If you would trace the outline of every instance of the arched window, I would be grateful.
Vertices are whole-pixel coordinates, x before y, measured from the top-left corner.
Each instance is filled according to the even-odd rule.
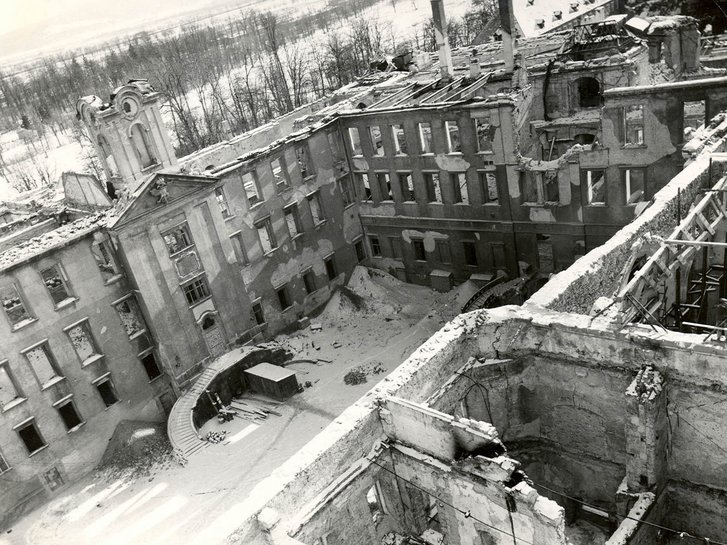
[[[142,168],[147,168],[157,163],[149,138],[147,129],[139,123],[135,123],[130,130],[130,137],[140,162]]]
[[[206,331],[207,330],[212,328],[216,325],[216,321],[214,317],[210,314],[209,314],[204,317],[204,318],[201,325],[202,329]]]
[[[582,108],[601,107],[601,87],[599,82],[597,79],[590,77],[584,77],[577,80],[576,84],[577,86],[579,101],[579,106]]]

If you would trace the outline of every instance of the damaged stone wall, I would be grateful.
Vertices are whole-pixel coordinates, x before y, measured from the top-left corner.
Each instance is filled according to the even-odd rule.
[[[532,478],[556,489],[564,490],[595,504],[613,509],[616,489],[623,478],[626,460],[626,444],[623,423],[626,417],[622,396],[631,379],[628,375],[600,366],[592,366],[578,358],[570,359],[530,356],[510,359],[474,360],[457,372],[458,376],[441,396],[434,400],[434,407],[446,412],[466,412],[465,416],[493,424],[513,457],[522,462],[525,470]]]
[[[252,301],[260,299],[267,324],[265,335],[270,336],[324,304],[337,286],[342,285],[358,261],[353,243],[362,237],[355,206],[345,207],[337,181],[348,176],[347,168],[341,169],[341,158],[335,155],[329,144],[329,138],[338,138],[336,126],[331,126],[273,148],[249,163],[244,163],[222,173],[226,193],[233,217],[225,223],[228,236],[239,235],[246,253],[246,260],[242,263],[234,253],[228,256],[228,260],[237,262],[243,281]],[[254,171],[264,202],[250,207],[245,197],[241,181],[241,174]],[[278,247],[264,256],[256,228],[265,218],[269,218]],[[306,149],[312,163],[313,172],[304,177],[298,163],[296,152],[297,148]],[[279,159],[285,169],[286,187],[276,185],[270,161]],[[295,208],[300,232],[291,236],[283,208]],[[282,311],[275,290],[286,284],[292,306]],[[319,222],[313,217],[310,199],[319,194],[324,221]],[[315,290],[309,294],[304,287],[302,274],[311,270],[315,278]],[[335,277],[330,280],[324,260],[333,257]]]
[[[381,240],[382,256],[371,257],[370,264],[387,270],[410,282],[430,285],[430,275],[435,271],[451,271],[454,281],[463,281],[476,272],[507,270],[513,277],[519,274],[512,231],[505,223],[510,217],[510,174],[505,165],[514,159],[513,109],[516,105],[508,96],[500,95],[486,103],[456,104],[446,108],[405,108],[382,111],[373,110],[341,118],[341,127],[354,172],[369,176],[371,197],[367,202],[365,190],[359,176],[355,177],[357,197],[361,200],[360,215],[365,232]],[[492,153],[479,153],[473,118],[489,119],[492,139]],[[496,178],[498,202],[489,202],[478,177],[485,172],[493,174]],[[433,153],[422,155],[418,123],[428,123],[431,128]],[[391,128],[393,124],[403,125],[408,149],[407,154],[397,154]],[[451,153],[448,148],[446,122],[457,123],[461,151]],[[425,175],[439,175],[440,202],[430,202]],[[411,173],[414,186],[414,199],[408,199],[402,190],[398,172]],[[353,156],[348,137],[349,128],[358,129],[361,140],[362,156]],[[460,203],[457,199],[451,176],[463,172],[468,180]],[[384,153],[376,154],[368,129],[373,126],[380,128]],[[376,174],[387,174],[390,180],[392,199],[383,194],[376,178]],[[411,242],[414,238],[423,240],[426,260],[417,257]],[[468,262],[463,243],[474,243],[477,263]],[[448,249],[440,251],[435,240]]]
[[[3,483],[0,495],[0,527],[9,527],[13,520],[53,497],[56,493],[42,478],[47,471],[57,471],[62,483],[70,483],[82,477],[99,462],[118,423],[124,420],[163,421],[164,414],[157,397],[170,394],[168,380],[163,376],[151,383],[137,355],[139,351],[135,341],[129,338],[113,303],[130,294],[132,289],[126,277],[120,275],[108,283],[92,254],[93,230],[81,232],[77,239],[67,231],[64,245],[60,244],[60,235],[48,237],[58,245],[38,255],[29,255],[27,259],[1,274],[2,283],[12,280],[22,291],[24,301],[34,320],[13,332],[4,317],[0,323],[0,344],[3,348],[2,354],[24,401],[12,406],[7,404],[0,413],[0,450],[11,470],[2,476]],[[64,378],[43,390],[27,359],[21,352],[44,340],[53,358],[56,373]],[[74,299],[64,307],[55,307],[39,272],[52,264],[61,264],[67,279],[67,286]],[[31,456],[13,427],[30,418],[35,418],[35,424],[48,447]],[[70,395],[84,425],[69,433],[52,404]],[[110,379],[120,402],[107,407],[94,383],[106,377]],[[84,323],[93,337],[94,347],[78,335],[78,323]],[[88,358],[92,351],[97,351],[102,357]]]
[[[378,543],[384,534],[391,531],[404,535],[418,535],[429,527],[430,502],[435,502],[438,513],[434,524],[447,543],[454,545],[479,542],[510,543],[513,534],[523,540],[554,544],[565,543],[563,509],[535,492],[525,481],[515,461],[502,454],[504,450],[492,426],[471,420],[459,419],[398,398],[387,398],[380,410],[385,433],[393,444],[379,451],[370,466],[364,463],[365,469],[341,479],[313,503],[312,513],[306,515],[294,537],[306,543],[325,537],[329,543]],[[382,513],[373,517],[366,504],[366,492],[378,482]]]
[[[530,303],[563,312],[578,312],[587,315],[598,297],[613,297],[619,285],[623,269],[631,256],[633,244],[647,234],[664,237],[671,233],[676,224],[678,201],[680,206],[679,214],[684,218],[695,198],[699,195],[699,189],[709,184],[710,172],[715,180],[724,172],[724,164],[716,160],[711,163],[709,157],[703,156],[688,166],[654,197],[654,202],[634,221],[622,229],[606,243],[592,251],[567,270],[559,274],[530,299]]]

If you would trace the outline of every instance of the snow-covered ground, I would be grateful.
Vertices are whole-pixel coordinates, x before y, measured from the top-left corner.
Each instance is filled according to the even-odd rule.
[[[204,426],[201,432],[225,430],[228,435],[224,443],[211,444],[192,456],[185,467],[167,463],[156,465],[149,477],[119,477],[114,473],[96,472],[62,492],[48,504],[30,514],[13,527],[11,533],[0,535],[0,545],[137,545],[211,545],[222,542],[238,525],[245,500],[255,485],[288,459],[349,406],[387,375],[448,320],[455,316],[475,287],[468,282],[448,293],[441,294],[424,287],[402,283],[385,273],[358,267],[348,285],[354,296],[343,290],[336,293],[321,314],[311,320],[322,325],[320,333],[308,329],[280,336],[276,340],[290,348],[296,359],[331,360],[331,363],[294,363],[289,367],[296,371],[300,384],[309,382],[313,385],[274,409],[282,416],[271,415],[260,424],[238,419],[220,425],[215,419]],[[344,383],[346,372],[361,366],[369,370],[378,366],[383,372],[369,375],[366,383],[351,386]]]

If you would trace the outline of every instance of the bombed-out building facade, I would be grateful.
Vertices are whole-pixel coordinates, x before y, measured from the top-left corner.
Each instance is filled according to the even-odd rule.
[[[0,470],[2,523],[12,520],[94,466],[121,420],[164,420],[212,361],[235,347],[255,344],[305,323],[361,262],[404,280],[445,291],[468,279],[483,287],[466,310],[510,302],[526,304],[467,313],[444,329],[286,464],[292,477],[271,476],[232,539],[244,543],[402,543],[410,535],[437,543],[574,543],[579,520],[594,522],[611,543],[650,543],[673,538],[662,525],[725,541],[727,530],[716,514],[725,507],[723,467],[697,445],[723,446],[717,407],[722,401],[724,254],[723,132],[727,77],[723,69],[702,66],[697,23],[686,17],[643,18],[618,14],[616,3],[579,0],[567,8],[528,1],[505,13],[496,38],[450,52],[442,3],[433,0],[439,54],[416,53],[405,70],[373,71],[331,94],[252,131],[177,159],[158,110],[164,99],[144,80],[131,80],[105,100],[89,95],[76,104],[106,174],[105,187],[87,175],[64,176],[63,197],[28,215],[28,223],[9,222],[0,241],[0,287],[4,311],[0,325]],[[526,29],[528,7],[536,6],[559,24]]]

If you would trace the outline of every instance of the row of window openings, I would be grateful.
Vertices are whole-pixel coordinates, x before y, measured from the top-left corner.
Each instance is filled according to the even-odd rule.
[[[263,254],[270,253],[278,247],[278,241],[274,231],[271,218],[267,217],[254,223],[254,228],[256,229],[261,246]],[[304,231],[300,218],[299,210],[297,204],[287,206],[283,211],[286,225],[290,238],[293,239],[302,234]],[[315,227],[323,224],[326,220],[319,192],[315,192],[307,197],[307,201]],[[243,263],[247,263],[246,253],[242,244],[241,236],[237,235],[233,235],[233,244],[239,260]]]
[[[483,204],[499,204],[497,181],[495,173],[488,171],[478,171],[478,180]],[[449,181],[451,189],[452,203],[470,204],[470,195],[466,173],[462,172],[449,173]],[[431,203],[443,203],[442,188],[439,172],[423,172],[425,194],[422,198]],[[415,202],[418,196],[413,177],[411,172],[398,172],[397,176],[402,197],[404,202]],[[390,173],[375,173],[375,180],[382,201],[392,201],[393,199]],[[372,200],[371,182],[368,174],[359,172],[356,175],[359,187],[363,187],[364,192],[363,201]],[[342,190],[345,205],[347,196],[351,196],[351,191]]]
[[[36,423],[34,417],[18,425],[15,429],[30,455],[42,450],[47,444]],[[53,405],[68,432],[74,431],[85,423],[76,406],[73,397],[69,395]],[[119,398],[110,376],[106,376],[93,382],[102,401],[107,408],[119,402]],[[0,474],[11,469],[4,458],[0,454]]]
[[[21,351],[27,360],[41,388],[47,388],[64,378],[47,341],[37,346]],[[83,367],[87,366],[103,357],[92,332],[88,321],[84,321],[67,328],[65,331]],[[12,404],[25,399],[23,392],[17,383],[7,361],[0,363],[0,408],[6,408]],[[131,299],[127,299],[115,305],[123,325],[130,338],[135,338],[143,334],[146,329],[135,301]],[[161,372],[152,351],[142,355],[140,359],[151,381],[162,373]]]
[[[473,118],[473,129],[477,146],[477,152],[484,153],[493,153],[494,128],[491,124],[489,117]],[[447,148],[447,153],[454,154],[462,153],[462,142],[460,134],[460,127],[457,121],[445,121],[445,132]],[[420,154],[433,154],[435,151],[431,123],[422,122],[417,124],[417,130]],[[402,124],[390,125],[391,137],[396,155],[407,155],[411,152],[406,132]],[[382,131],[379,125],[368,126],[368,133],[371,143],[374,156],[385,156]],[[354,156],[363,156],[363,151],[359,129],[351,126],[348,130],[351,148]]]
[[[444,264],[452,264],[451,247],[449,240],[436,240],[432,254],[435,261]],[[462,248],[465,264],[469,266],[479,266],[476,243],[472,241],[462,241]],[[414,259],[418,261],[427,261],[427,253],[423,239],[412,238],[410,242]],[[492,252],[492,261],[495,268],[505,268],[504,244],[491,244]],[[390,257],[397,259],[403,259],[401,237],[387,237],[389,246]],[[372,257],[384,257],[381,238],[375,235],[367,235]]]
[[[285,310],[291,307],[293,303],[290,295],[288,282],[275,288],[276,293],[281,310]],[[311,294],[317,290],[315,276],[311,268],[302,272],[302,278],[306,294]],[[324,264],[327,276],[329,281],[333,281],[338,275],[333,256],[324,259]],[[262,325],[266,323],[261,303],[257,302],[252,305],[253,315],[257,324]]]
[[[549,203],[558,204],[560,200],[557,171],[520,171],[520,187],[523,204],[540,204]],[[582,171],[581,179],[586,186],[586,198],[587,204],[598,205],[606,205],[606,171],[602,169],[590,169]],[[622,169],[622,174],[625,196],[625,205],[632,205],[645,200],[645,169]]]
[[[242,184],[249,206],[252,207],[264,201],[257,175],[255,171],[250,171],[242,174]],[[290,181],[283,157],[274,158],[270,163],[270,167],[272,171],[274,184],[277,190],[280,191],[290,187]],[[315,174],[315,169],[308,150],[307,146],[301,146],[296,149],[296,157],[299,170],[303,179],[305,179]],[[222,188],[217,188],[216,193],[216,197],[222,211],[223,217],[229,217],[230,213],[228,205]]]
[[[645,144],[644,137],[644,105],[632,105],[623,107],[618,110],[620,131],[620,139],[621,143],[627,146],[642,146]],[[682,105],[682,122],[685,138],[689,138],[692,132],[702,126],[706,121],[706,100],[699,100],[697,101],[685,101]]]
[[[60,264],[58,263],[40,270],[40,277],[54,305],[57,310],[65,307],[67,303],[75,301],[76,297],[71,289],[66,273]],[[21,291],[16,284],[9,284],[0,289],[0,299],[5,313],[13,329],[16,329],[35,320],[35,317],[21,295]],[[120,271],[109,249],[105,243],[97,243],[92,246],[92,253],[105,281],[107,282],[119,276]]]

